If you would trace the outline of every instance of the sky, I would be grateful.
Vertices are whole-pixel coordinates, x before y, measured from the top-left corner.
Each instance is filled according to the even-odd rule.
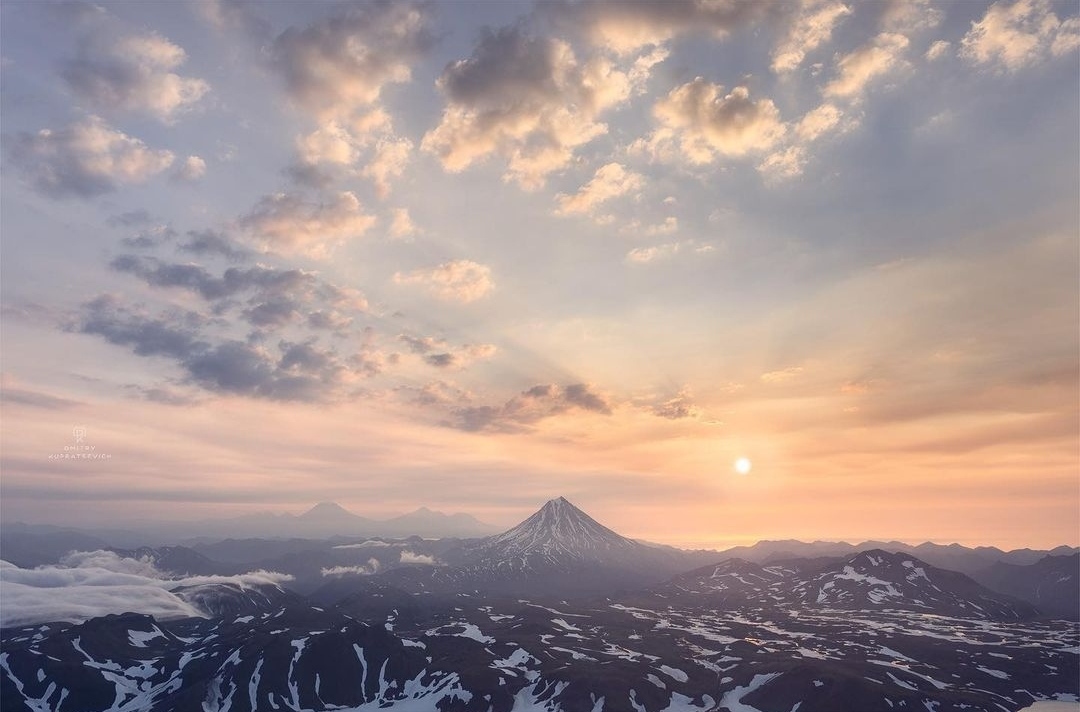
[[[332,500],[363,516],[388,517],[424,506],[510,527],[552,497],[564,496],[622,534],[683,546],[719,548],[765,539],[937,541],[1024,548],[1080,543],[1080,6],[1075,2],[678,1],[272,3],[208,0],[160,3],[6,2],[0,5],[0,389],[0,518],[82,526],[299,511]]]

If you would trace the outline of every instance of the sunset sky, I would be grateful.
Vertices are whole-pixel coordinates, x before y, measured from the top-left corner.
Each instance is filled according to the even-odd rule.
[[[150,3],[4,2],[0,7],[2,102],[2,520],[115,526],[137,519],[197,519],[262,511],[299,512],[328,499],[368,517],[393,516],[423,505],[507,527],[561,494],[621,533],[671,544],[720,548],[765,539],[891,539],[1041,547],[1080,543],[1080,25],[1077,2],[778,2],[673,1],[300,3],[207,1]]]

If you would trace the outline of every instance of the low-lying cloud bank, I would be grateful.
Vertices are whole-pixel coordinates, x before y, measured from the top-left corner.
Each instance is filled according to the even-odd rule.
[[[26,569],[0,559],[0,628],[58,621],[79,623],[94,617],[116,613],[137,612],[163,619],[187,617],[206,617],[206,613],[173,592],[182,587],[215,584],[230,584],[246,588],[280,584],[292,580],[291,575],[259,570],[233,576],[193,576],[172,579],[156,568],[150,558],[127,558],[110,551],[99,550],[88,552],[74,552],[64,557],[59,564]]]

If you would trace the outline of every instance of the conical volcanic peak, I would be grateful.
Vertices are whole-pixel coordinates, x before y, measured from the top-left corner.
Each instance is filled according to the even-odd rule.
[[[498,552],[501,556],[512,557],[542,556],[549,559],[583,560],[601,558],[608,554],[640,549],[641,545],[616,533],[598,522],[564,498],[560,497],[548,502],[540,509],[516,527],[486,540],[484,547],[491,553]]]
[[[320,502],[299,516],[300,519],[336,519],[355,518],[356,516],[349,512],[338,504],[333,502]]]

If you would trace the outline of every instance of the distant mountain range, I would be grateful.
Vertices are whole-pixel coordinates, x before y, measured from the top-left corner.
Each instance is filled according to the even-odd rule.
[[[1027,548],[1007,551],[994,547],[979,546],[972,548],[953,543],[946,545],[928,542],[916,545],[895,541],[886,542],[870,540],[855,544],[844,542],[817,541],[808,543],[795,540],[762,541],[753,545],[732,547],[719,553],[726,557],[739,558],[758,563],[768,563],[779,560],[827,556],[845,556],[872,549],[909,553],[941,568],[959,571],[971,575],[997,562],[1021,565],[1031,564],[1048,555],[1065,556],[1080,552],[1078,547],[1060,546],[1050,550],[1035,550]]]
[[[385,520],[377,520],[354,514],[334,502],[322,502],[299,515],[267,513],[258,513],[229,518],[208,519],[190,522],[158,521],[137,522],[124,529],[85,529],[6,522],[0,530],[0,542],[10,545],[29,535],[35,536],[34,545],[43,553],[62,552],[77,548],[85,549],[95,542],[99,545],[132,548],[140,546],[206,542],[232,538],[289,539],[325,539],[333,537],[377,536],[392,537],[479,537],[495,533],[499,530],[465,513],[448,514],[422,507],[412,512]]]

